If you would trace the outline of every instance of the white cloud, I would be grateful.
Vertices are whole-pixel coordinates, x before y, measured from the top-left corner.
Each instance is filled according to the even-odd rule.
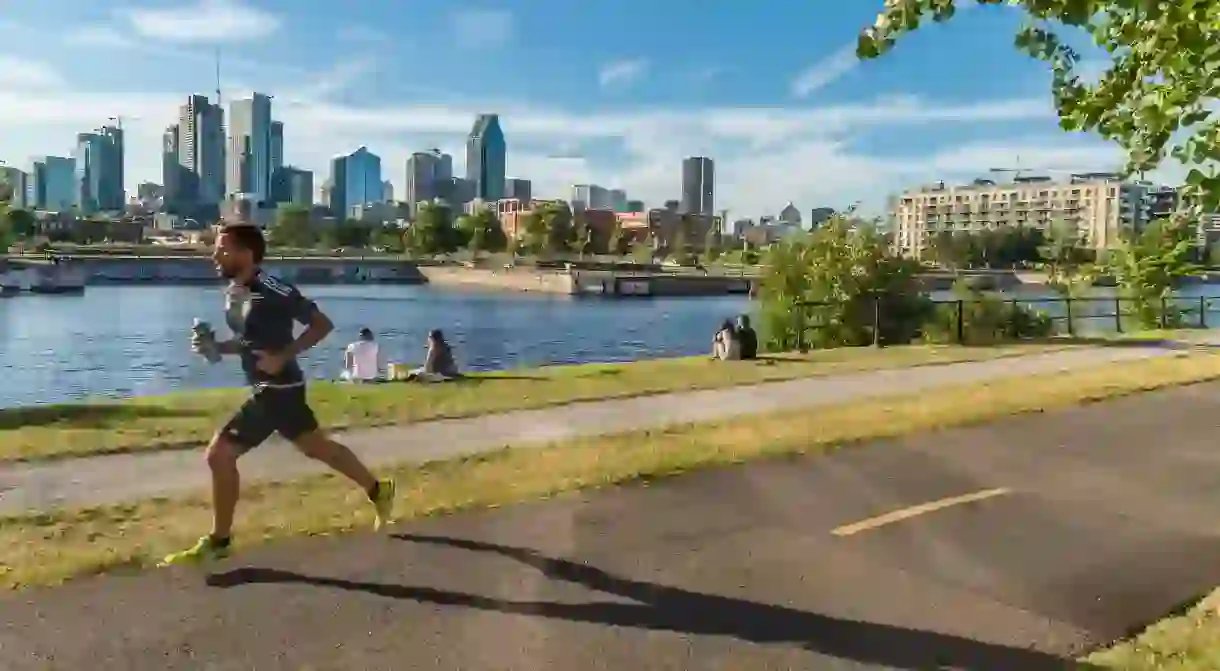
[[[799,98],[805,98],[837,80],[855,68],[859,62],[855,52],[856,46],[854,43],[839,49],[831,55],[821,60],[797,75],[791,83],[791,91],[793,96]]]
[[[599,70],[598,77],[599,85],[604,88],[619,86],[628,86],[637,81],[646,74],[648,67],[648,60],[641,58],[634,58],[608,63]]]
[[[34,89],[38,90],[59,87],[66,82],[59,72],[47,64],[39,61],[19,57],[0,54],[0,89],[6,88],[23,89]]]
[[[804,107],[738,107],[605,109],[589,114],[533,104],[473,100],[468,104],[391,104],[355,106],[335,101],[375,64],[358,59],[341,63],[325,72],[294,75],[253,73],[247,84],[276,94],[272,114],[285,123],[287,161],[318,172],[321,183],[330,158],[365,143],[382,157],[386,176],[403,194],[405,158],[413,151],[436,146],[453,154],[461,167],[464,138],[476,113],[498,110],[509,142],[509,174],[533,179],[538,195],[565,195],[572,183],[589,182],[626,188],[632,196],[655,204],[678,195],[682,156],[711,155],[717,163],[717,203],[737,217],[773,213],[791,200],[803,210],[822,205],[845,206],[860,199],[878,208],[889,193],[937,179],[967,179],[1019,160],[1026,166],[1102,169],[1121,156],[1110,147],[1057,134],[959,146],[943,146],[920,156],[904,156],[889,152],[862,152],[854,146],[868,132],[898,128],[934,136],[939,125],[1041,120],[1051,134],[1053,112],[1046,98],[983,101],[970,104],[940,104],[911,96],[890,96],[853,104]],[[173,122],[185,93],[150,90],[119,93],[90,92],[47,68],[20,61],[20,70],[0,61],[0,72],[23,72],[19,80],[0,84],[0,157],[17,166],[34,154],[66,154],[76,133],[105,122],[107,116],[121,114],[126,118],[128,189],[143,180],[160,181],[160,136],[166,125]],[[592,148],[615,144],[617,160]]]
[[[241,0],[198,0],[197,4],[170,9],[145,7],[122,10],[119,15],[126,19],[137,33],[148,38],[167,42],[204,43],[241,42],[270,36],[279,29],[281,22],[278,16],[246,4]]]
[[[511,13],[505,10],[468,9],[458,11],[450,15],[450,21],[455,41],[459,47],[470,49],[485,48],[496,48],[505,45],[512,37],[514,30],[514,21]]]

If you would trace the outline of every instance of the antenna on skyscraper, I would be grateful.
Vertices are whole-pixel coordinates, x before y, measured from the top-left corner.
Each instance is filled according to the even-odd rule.
[[[220,51],[221,48],[217,47],[215,53],[215,67],[216,91],[215,89],[217,105],[221,105],[221,96],[222,98],[221,88]]]

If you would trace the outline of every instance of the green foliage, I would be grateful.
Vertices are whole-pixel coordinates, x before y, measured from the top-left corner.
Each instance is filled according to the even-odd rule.
[[[496,253],[506,251],[508,241],[497,215],[492,211],[485,209],[481,209],[474,214],[459,218],[455,228],[460,234],[460,240],[464,241],[466,246],[472,253],[489,252]]]
[[[375,227],[370,237],[370,244],[387,252],[400,254],[405,251],[404,231],[398,227],[389,224]]]
[[[625,233],[620,225],[616,224],[610,235],[607,245],[607,253],[616,256],[624,256],[630,252],[630,239]]]
[[[722,255],[722,237],[720,231],[712,228],[705,236],[703,248],[703,258],[704,262],[711,263],[717,260]]]
[[[629,257],[636,263],[646,264],[654,262],[654,249],[651,239],[643,239],[635,242],[630,245]]]
[[[1035,263],[1040,260],[1039,248],[1044,242],[1043,232],[1038,229],[1027,227],[1003,226],[974,233],[963,231],[950,232],[946,231],[938,232],[929,242],[923,257],[945,267],[956,269],[994,268],[1009,268]]]
[[[881,344],[908,342],[918,334],[922,323],[932,310],[931,304],[923,294],[917,277],[919,263],[892,255],[884,240],[871,229],[853,230],[848,221],[840,216],[832,219],[805,240],[785,241],[772,246],[767,255],[759,291],[761,322],[766,347],[772,351],[811,346],[815,348],[872,344],[875,338]]]
[[[546,231],[545,240],[545,251],[552,254],[560,254],[574,250],[577,246],[577,232],[574,225],[572,212],[566,203],[554,202],[548,202],[538,208],[537,214],[541,220]]]
[[[1163,325],[1173,327],[1181,325],[1182,317],[1181,312],[1168,306],[1166,301],[1177,284],[1184,278],[1198,273],[1202,269],[1192,260],[1195,256],[1195,240],[1192,227],[1185,222],[1162,219],[1152,223],[1140,234],[1123,240],[1118,247],[1112,249],[1106,260],[1106,269],[1114,275],[1121,296],[1129,298],[1131,312],[1141,328],[1151,329]]]
[[[1056,221],[1048,228],[1044,243],[1037,249],[1043,261],[1041,266],[1047,273],[1048,285],[1060,294],[1075,295],[1085,288],[1092,285],[1094,274],[1091,264],[1096,260],[1094,252],[1086,247],[1077,225],[1064,221]]]
[[[270,245],[275,246],[302,248],[314,247],[319,241],[319,236],[312,225],[309,210],[303,207],[294,205],[290,205],[279,208],[276,220],[268,229],[268,241]]]
[[[1213,119],[1214,100],[1220,83],[1220,2],[1209,0],[1148,1],[1135,0],[975,0],[980,5],[1014,4],[1024,9],[1029,19],[1016,35],[1015,46],[1052,66],[1052,92],[1064,130],[1094,132],[1123,146],[1128,158],[1126,169],[1129,173],[1151,171],[1169,154],[1191,168],[1186,180],[1195,212],[1214,211],[1220,206],[1220,178],[1213,167],[1220,158],[1220,121]],[[901,35],[917,30],[927,17],[939,22],[951,19],[956,9],[954,0],[889,0],[873,26],[862,33],[858,41],[857,56],[872,59],[888,51]],[[1067,44],[1063,32],[1065,28],[1083,30],[1112,57],[1112,65],[1095,84],[1082,81],[1077,70],[1081,56]]]
[[[18,208],[3,208],[3,220],[1,224],[14,238],[23,239],[35,235],[37,231],[37,222],[35,217],[29,210]]]
[[[459,236],[453,225],[451,212],[447,206],[439,203],[425,203],[420,206],[418,214],[404,236],[404,246],[409,253],[419,256],[432,256],[456,251]]]
[[[923,337],[925,341],[936,343],[958,343],[958,312],[961,311],[961,337],[966,345],[989,345],[1012,340],[1049,337],[1054,332],[1054,325],[1050,316],[1044,312],[984,293],[964,282],[959,282],[954,288],[954,293],[959,299],[959,303],[939,304],[930,319],[923,326]]]
[[[533,211],[523,216],[521,223],[521,232],[520,239],[517,243],[517,251],[522,254],[538,254],[546,250],[548,235],[547,224],[539,212]]]

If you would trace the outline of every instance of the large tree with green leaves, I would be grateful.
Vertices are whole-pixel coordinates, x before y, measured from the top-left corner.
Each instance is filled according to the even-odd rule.
[[[1198,272],[1199,268],[1193,261],[1195,250],[1195,237],[1191,226],[1185,222],[1163,219],[1155,222],[1138,234],[1125,239],[1107,257],[1105,266],[1114,276],[1122,296],[1130,299],[1132,312],[1140,327],[1149,329],[1164,325],[1180,326],[1181,315],[1167,300],[1173,290],[1182,279]]]
[[[980,5],[1014,4],[1025,10],[1029,20],[1015,36],[1016,47],[1049,64],[1053,73],[1052,91],[1064,130],[1095,132],[1118,143],[1128,154],[1127,172],[1136,173],[1152,170],[1170,154],[1191,168],[1186,182],[1195,208],[1214,212],[1220,204],[1220,177],[1213,166],[1220,157],[1220,122],[1212,118],[1215,98],[1220,94],[1220,3],[1213,0],[973,0]],[[859,36],[857,56],[874,59],[889,50],[902,35],[916,30],[928,19],[942,23],[953,17],[961,0],[889,0],[874,24]],[[1095,82],[1084,82],[1077,69],[1082,55],[1069,46],[1068,32],[1080,29],[1112,57],[1111,67]]]
[[[475,254],[482,252],[503,252],[507,247],[508,242],[498,217],[495,212],[487,209],[480,209],[473,214],[459,219],[459,223],[455,227],[462,231],[462,235],[468,249]]]
[[[404,236],[406,250],[415,255],[428,256],[455,251],[457,238],[453,225],[451,211],[446,205],[439,203],[425,203],[420,206],[419,212]]]
[[[319,237],[311,223],[309,210],[301,206],[295,205],[285,205],[278,210],[276,220],[270,227],[268,231],[269,243],[274,246],[285,247],[308,248],[317,244]]]

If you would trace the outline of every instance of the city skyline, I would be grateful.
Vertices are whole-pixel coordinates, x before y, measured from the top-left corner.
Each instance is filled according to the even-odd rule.
[[[405,161],[412,152],[434,146],[455,157],[457,174],[466,174],[464,139],[477,113],[498,111],[511,144],[506,174],[530,179],[535,196],[562,196],[573,183],[615,185],[652,204],[680,193],[680,173],[672,167],[687,155],[716,158],[716,205],[746,216],[775,211],[790,199],[803,209],[820,204],[843,207],[861,199],[880,210],[885,196],[934,179],[960,180],[1015,163],[1087,170],[1114,169],[1122,157],[1115,148],[1093,137],[1061,133],[1056,127],[1044,65],[1028,60],[1010,47],[1017,14],[1001,7],[975,8],[950,24],[903,44],[901,57],[856,64],[849,51],[859,28],[870,23],[877,7],[849,2],[812,12],[767,0],[715,16],[629,0],[615,17],[596,7],[563,8],[547,0],[509,12],[421,6],[402,16],[377,3],[353,8],[339,20],[309,3],[290,6],[282,0],[216,0],[164,10],[99,2],[90,12],[64,0],[7,9],[0,30],[6,39],[0,87],[0,158],[24,166],[32,155],[69,155],[76,134],[111,116],[124,116],[128,192],[144,181],[160,182],[160,144],[186,94],[215,89],[215,53],[220,47],[224,104],[255,90],[276,94],[276,120],[284,122],[285,161],[324,177],[330,158],[364,144],[380,155],[397,193],[405,193]],[[597,25],[600,31],[639,31],[660,39],[695,20],[703,29],[695,43],[663,39],[616,41],[595,49],[560,30],[543,36],[523,29],[556,12],[552,19],[560,26]],[[742,40],[766,43],[765,55],[725,47]],[[1179,181],[1172,164],[1157,181]],[[304,38],[311,49],[293,47]]]

